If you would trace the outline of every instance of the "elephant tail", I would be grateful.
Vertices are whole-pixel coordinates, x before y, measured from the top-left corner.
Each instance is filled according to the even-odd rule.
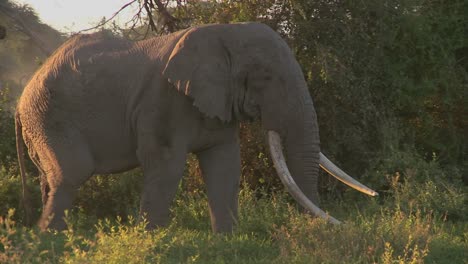
[[[22,199],[25,215],[25,224],[30,226],[31,222],[32,208],[30,199],[30,195],[29,190],[27,184],[25,165],[24,156],[24,144],[22,130],[22,126],[19,114],[20,113],[16,112],[15,117],[15,128],[16,142],[16,146],[21,177],[22,183]]]

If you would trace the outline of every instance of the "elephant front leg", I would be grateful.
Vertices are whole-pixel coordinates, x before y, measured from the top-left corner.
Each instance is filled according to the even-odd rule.
[[[182,177],[186,159],[186,152],[165,147],[152,149],[148,147],[144,147],[139,150],[139,157],[143,168],[144,182],[143,191],[140,204],[140,217],[144,217],[148,222],[147,228],[150,229],[161,226],[168,226],[170,219],[170,206],[174,198],[179,182]]]
[[[208,196],[212,228],[214,232],[232,232],[234,224],[237,220],[238,194],[240,175],[241,171],[240,156],[240,150],[237,137],[234,141],[223,145],[219,145],[204,151],[197,154],[205,183],[207,187]]]

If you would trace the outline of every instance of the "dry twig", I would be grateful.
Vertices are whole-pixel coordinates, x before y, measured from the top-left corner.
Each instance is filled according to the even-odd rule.
[[[80,33],[90,31],[101,27],[108,23],[108,22],[112,20],[121,12],[126,8],[136,2],[138,1],[136,0],[132,0],[124,5],[116,12],[109,18],[101,22],[97,25],[93,27],[81,30],[76,33]],[[141,9],[140,10],[141,12]]]
[[[177,23],[178,19],[173,16],[168,12],[167,7],[168,1],[164,4],[159,0],[132,0],[123,6],[109,18],[103,21],[97,25],[80,31],[78,33],[90,31],[101,27],[105,25],[112,20],[121,12],[126,8],[136,2],[140,3],[139,9],[129,22],[133,23],[130,29],[133,30],[137,25],[143,21],[142,16],[143,9],[145,10],[148,21],[148,26],[152,31],[157,31],[156,23],[153,15],[153,11],[157,10],[161,17],[162,26],[167,28],[167,31],[172,32],[178,30]],[[179,1],[177,1],[178,5],[179,7]]]

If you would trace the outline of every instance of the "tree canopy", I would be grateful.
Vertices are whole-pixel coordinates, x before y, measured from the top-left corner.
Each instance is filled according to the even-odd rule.
[[[230,23],[248,21],[259,21],[265,23],[277,31],[287,40],[302,68],[317,108],[323,151],[333,155],[355,174],[390,158],[399,150],[410,150],[428,160],[434,159],[446,165],[453,165],[462,169],[466,175],[467,128],[468,104],[466,99],[468,79],[467,63],[468,59],[468,3],[462,0],[446,1],[401,0],[371,1],[359,1],[297,0],[289,1],[269,0],[263,1],[248,0],[244,1],[174,1],[169,10],[174,17],[178,28],[207,23]],[[167,30],[163,25],[159,25],[160,34]]]
[[[26,5],[19,5],[9,1],[2,1],[0,4],[0,24],[4,29],[4,39],[0,40],[0,86],[9,87],[13,96],[16,97],[20,94],[22,87],[36,69],[39,62],[43,60],[53,52],[55,48],[62,43],[63,39],[62,34],[49,26],[42,23],[33,9]],[[0,36],[2,31],[0,28]]]

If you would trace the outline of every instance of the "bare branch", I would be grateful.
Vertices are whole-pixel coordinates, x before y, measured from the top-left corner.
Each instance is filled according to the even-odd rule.
[[[90,31],[98,28],[103,26],[108,23],[108,22],[112,20],[122,11],[129,6],[138,1],[136,0],[132,0],[124,5],[116,12],[109,18],[101,22],[97,25],[93,27],[81,30],[76,33],[80,33]]]
[[[145,0],[145,2],[150,2],[154,1],[157,7],[158,11],[162,17],[163,21],[162,20],[163,23],[167,28],[169,32],[174,32],[178,29],[177,25],[178,19],[171,15],[167,10],[167,4],[170,2],[168,1],[167,0],[166,5],[163,5],[160,0]]]
[[[153,6],[152,0],[144,0],[143,5],[147,13],[147,14],[149,21],[149,25],[153,31],[157,31],[156,25],[155,25],[151,10],[155,9],[154,8],[154,4]]]
[[[180,21],[168,12],[167,7],[170,1],[166,1],[164,5],[161,0],[132,0],[124,5],[116,12],[110,17],[102,21],[97,25],[92,27],[81,30],[75,33],[81,33],[91,31],[99,28],[105,25],[112,20],[127,7],[137,2],[139,3],[139,9],[128,23],[131,23],[131,27],[130,30],[134,30],[138,24],[143,21],[142,16],[144,8],[148,21],[148,27],[153,31],[158,31],[153,13],[154,9],[160,14],[162,27],[167,29],[168,32],[174,32],[179,29],[177,23]],[[177,0],[177,5],[178,7],[182,6],[181,1]],[[148,30],[145,34],[145,37],[148,33]]]

